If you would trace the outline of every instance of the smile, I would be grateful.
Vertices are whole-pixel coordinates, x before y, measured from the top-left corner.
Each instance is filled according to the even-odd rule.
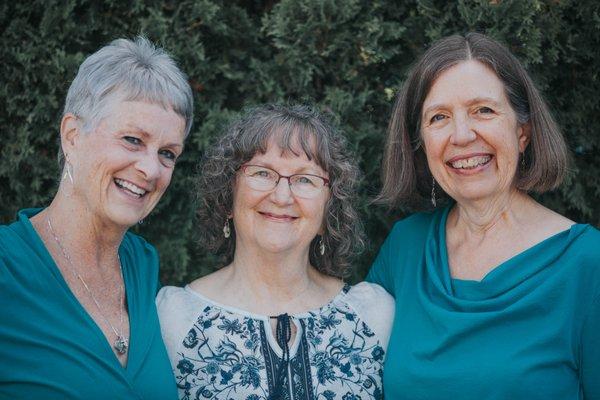
[[[293,216],[285,214],[275,214],[267,212],[259,212],[259,214],[260,214],[268,219],[279,222],[291,222],[297,219],[298,217]]]
[[[492,159],[491,155],[480,155],[472,157],[447,162],[451,167],[457,169],[473,169],[486,164]]]
[[[138,197],[139,198],[143,197],[147,192],[146,190],[130,182],[117,178],[115,178],[114,181],[117,186],[122,189]]]

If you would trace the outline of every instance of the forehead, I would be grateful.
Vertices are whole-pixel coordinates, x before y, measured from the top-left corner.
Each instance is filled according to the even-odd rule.
[[[498,101],[505,101],[507,100],[503,83],[492,69],[479,61],[475,60],[469,60],[461,62],[441,73],[434,81],[428,93],[424,102],[423,109],[424,110],[433,103],[442,102],[442,103],[463,100],[467,101],[476,98],[483,98],[487,97],[492,98]]]
[[[322,168],[316,161],[315,156],[317,146],[315,138],[311,136],[307,139],[308,143],[301,143],[302,139],[298,136],[291,137],[289,141],[283,143],[280,137],[273,135],[267,140],[264,153],[260,150],[255,153],[249,163],[256,162],[262,163],[266,166],[295,169],[309,169],[314,171],[325,172]],[[313,155],[309,154],[304,150],[306,148],[311,149]]]
[[[147,135],[171,141],[183,142],[185,131],[185,119],[171,109],[166,109],[162,105],[138,101],[115,101],[108,108],[108,112],[103,121],[111,128],[115,130],[131,129],[138,130]]]

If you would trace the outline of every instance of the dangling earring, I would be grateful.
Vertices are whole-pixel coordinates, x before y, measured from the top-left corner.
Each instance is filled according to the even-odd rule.
[[[432,177],[432,181],[431,198],[431,202],[434,208],[437,206],[436,199],[436,194],[435,187],[436,183],[435,178]]]
[[[71,171],[72,167],[70,163],[67,158],[65,165],[65,174],[63,175],[63,179],[68,178],[73,186],[74,183],[74,179],[73,179]]]
[[[524,150],[523,153],[520,153],[521,159],[521,170],[524,171],[526,167],[526,163]]]
[[[231,231],[229,222],[229,218],[227,218],[223,228],[223,234],[226,239],[230,237],[231,235]]]
[[[319,245],[319,252],[322,257],[325,253],[325,245],[323,240],[323,236],[321,236],[319,240],[318,247]]]

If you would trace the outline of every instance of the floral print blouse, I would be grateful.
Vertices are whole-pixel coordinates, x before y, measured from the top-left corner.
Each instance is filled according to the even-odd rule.
[[[321,308],[292,316],[280,316],[277,323],[288,321],[297,327],[297,335],[287,347],[274,335],[268,318],[214,302],[189,288],[163,287],[156,298],[162,332],[178,387],[180,399],[303,400],[362,400],[383,398],[382,385],[383,363],[393,320],[394,302],[391,296],[377,285],[364,282],[352,287],[347,285],[334,299]]]

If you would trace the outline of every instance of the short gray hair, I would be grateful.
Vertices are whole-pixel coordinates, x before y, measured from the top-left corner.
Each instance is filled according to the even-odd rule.
[[[293,145],[297,139],[303,152],[329,174],[331,195],[325,207],[323,241],[327,250],[323,256],[318,251],[319,236],[315,237],[310,245],[309,255],[311,264],[321,272],[331,276],[344,277],[351,272],[352,261],[364,248],[364,232],[355,206],[360,175],[355,156],[350,152],[346,139],[330,120],[311,106],[267,104],[248,109],[230,125],[218,142],[206,152],[197,179],[197,193],[199,200],[198,216],[200,220],[199,229],[201,245],[212,251],[223,251],[225,265],[233,260],[235,249],[235,230],[231,229],[231,238],[225,239],[223,235],[223,227],[232,210],[234,185],[238,169],[257,154],[266,152],[269,139],[275,138],[282,149],[293,153],[298,151]],[[316,146],[310,146],[312,137]]]
[[[118,39],[103,47],[88,57],[81,65],[77,74],[70,87],[66,98],[63,115],[70,113],[81,119],[83,123],[83,130],[87,132],[92,131],[106,115],[108,103],[118,98],[124,101],[141,101],[160,105],[166,109],[172,109],[185,120],[185,136],[189,134],[193,118],[193,101],[192,92],[186,76],[177,66],[174,60],[162,49],[157,47],[144,37],[138,36],[134,40]]]

